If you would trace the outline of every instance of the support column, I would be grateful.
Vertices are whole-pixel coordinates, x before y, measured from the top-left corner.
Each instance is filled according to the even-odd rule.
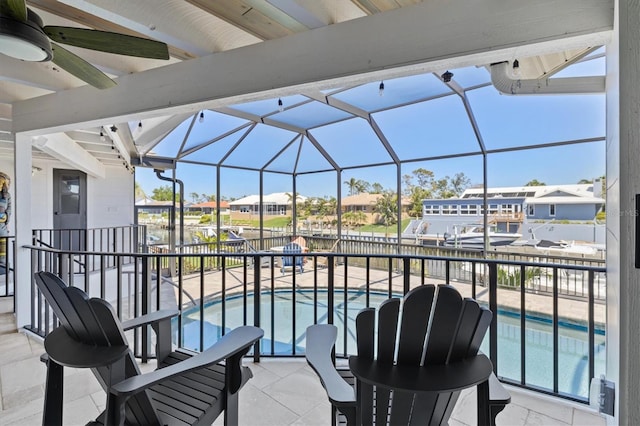
[[[30,250],[22,248],[26,245],[31,245],[32,220],[31,211],[31,189],[32,185],[31,176],[32,159],[31,154],[32,150],[31,137],[16,133],[15,137],[14,166],[15,174],[13,208],[13,214],[15,218],[15,255],[16,260],[14,278],[14,287],[16,314],[16,327],[20,328],[30,324],[31,320],[30,310],[31,302],[31,290],[32,276]]]
[[[609,425],[640,425],[640,405],[637,400],[640,390],[640,270],[635,268],[635,257],[640,241],[636,241],[636,221],[639,213],[636,209],[635,196],[640,193],[640,170],[637,165],[640,160],[640,42],[640,5],[638,1],[616,1],[616,18],[612,41],[607,47],[607,145],[606,149],[607,163],[607,322],[607,378],[616,384],[615,416],[606,418]]]

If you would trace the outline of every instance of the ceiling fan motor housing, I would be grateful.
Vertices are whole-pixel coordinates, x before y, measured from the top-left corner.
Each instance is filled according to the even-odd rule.
[[[27,21],[23,22],[6,16],[0,16],[0,52],[16,58],[28,61],[49,61],[53,57],[51,45],[49,39],[42,29],[43,23],[40,17],[33,10],[28,9]]]

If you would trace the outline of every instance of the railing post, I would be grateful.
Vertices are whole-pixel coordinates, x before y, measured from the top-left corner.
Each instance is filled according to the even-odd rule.
[[[589,383],[591,383],[591,379],[593,379],[595,375],[595,317],[594,306],[595,300],[594,289],[595,273],[591,269],[588,273],[588,340],[589,348],[588,352],[589,356]]]
[[[497,361],[498,361],[497,351],[498,349],[498,333],[497,320],[498,316],[497,293],[497,263],[492,262],[488,264],[489,274],[489,308],[493,314],[490,329],[489,341],[490,351],[490,359],[493,365],[494,371],[497,375],[498,367]]]
[[[451,263],[449,259],[448,258],[445,262],[445,282],[446,284],[450,284],[450,267]]]
[[[559,292],[558,273],[558,268],[557,266],[553,268],[553,311],[552,315],[553,335],[553,392],[557,394],[559,388],[558,384],[559,370],[559,330],[558,323],[559,319],[558,310],[558,296]]]
[[[260,284],[261,280],[260,274],[261,268],[261,257],[257,255],[253,257],[254,271],[254,326],[259,327],[261,326],[261,302],[260,298],[261,294],[261,288]],[[254,344],[254,351],[253,358],[255,363],[258,363],[260,360],[260,339]]]
[[[69,255],[65,253],[60,253],[58,258],[59,260],[59,264],[58,266],[59,270],[58,275],[70,285],[72,285],[72,280],[70,280],[69,267]]]
[[[334,256],[329,254],[328,259],[328,275],[327,298],[327,324],[333,324],[334,322],[334,273]]]
[[[404,258],[403,259],[403,294],[406,295],[410,290],[410,258],[406,257]]]
[[[37,306],[34,306],[35,302],[36,290],[35,279],[32,273],[29,281],[31,286],[30,293],[31,301],[30,305],[31,311],[30,313],[31,323],[32,326],[36,326],[36,322],[35,315],[38,308]],[[39,252],[35,250],[31,250],[31,271],[40,271],[38,257]],[[17,297],[17,292],[14,285],[14,293],[16,296],[14,296],[14,312],[15,310],[15,298]],[[14,283],[16,282],[14,277]]]
[[[149,269],[149,261],[148,257],[144,256],[141,259],[142,264],[141,301],[141,315],[149,314],[150,290],[150,285],[151,275]],[[141,359],[143,363],[147,363],[150,350],[150,334],[147,325],[141,328],[141,334],[142,354]],[[156,273],[160,274],[160,270]]]
[[[526,300],[525,296],[526,292],[526,269],[524,265],[521,265],[520,270],[520,352],[521,374],[520,378],[521,384],[526,384]]]

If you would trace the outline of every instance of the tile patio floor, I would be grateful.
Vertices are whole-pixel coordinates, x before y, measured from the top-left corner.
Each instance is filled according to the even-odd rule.
[[[265,359],[258,364],[247,361],[255,376],[240,393],[240,424],[245,425],[330,425],[329,405],[318,380],[303,359]],[[41,425],[45,376],[45,367],[38,359],[45,349],[39,340],[17,332],[12,312],[12,298],[0,298],[0,425]],[[604,419],[584,406],[511,388],[512,402],[498,417],[498,425],[605,425]],[[96,417],[104,407],[105,397],[96,380],[88,371],[66,369],[64,396],[64,425],[82,425]],[[475,394],[468,392],[459,400],[450,425],[475,425]],[[220,417],[214,424],[223,425]]]

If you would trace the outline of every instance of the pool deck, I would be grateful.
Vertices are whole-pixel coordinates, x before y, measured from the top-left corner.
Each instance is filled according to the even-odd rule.
[[[264,359],[258,364],[245,360],[255,375],[240,392],[240,426],[330,425],[330,408],[323,390],[316,376],[302,359],[281,359]],[[41,340],[16,331],[12,298],[0,298],[0,426],[29,426],[41,424],[44,399],[45,365],[38,359],[44,350]],[[605,426],[605,418],[585,406],[515,388],[509,388],[513,400],[497,418],[497,425],[546,425]],[[64,408],[64,426],[83,425],[96,417],[105,407],[105,394],[89,370],[65,369]],[[450,422],[452,426],[475,425],[475,391],[466,391],[457,404]],[[152,363],[142,366],[143,372],[153,368]],[[222,418],[218,418],[213,425],[223,425]]]

